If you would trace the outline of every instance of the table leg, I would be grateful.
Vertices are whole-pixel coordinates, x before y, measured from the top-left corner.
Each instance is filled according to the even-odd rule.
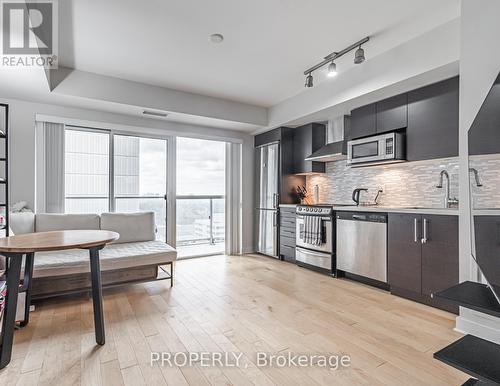
[[[26,292],[25,303],[24,320],[20,324],[21,327],[25,327],[29,323],[29,319],[31,298],[32,278],[33,274],[34,258],[34,253],[27,253],[25,261],[24,278],[22,292]]]
[[[7,292],[2,324],[2,330],[0,352],[0,369],[4,368],[9,363],[11,359],[16,313],[19,288],[19,284],[22,261],[22,254],[16,253],[11,254],[5,254],[7,267]]]
[[[99,255],[99,250],[105,246],[101,246],[89,249],[90,255],[92,289],[93,305],[94,316],[95,332],[96,343],[103,346],[105,343],[105,336],[104,319],[102,301],[102,296],[101,277]]]

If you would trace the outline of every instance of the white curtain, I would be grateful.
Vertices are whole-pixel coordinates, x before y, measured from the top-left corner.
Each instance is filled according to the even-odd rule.
[[[65,162],[65,137],[64,124],[59,123],[43,122],[45,149],[45,212],[50,213],[64,213],[65,192],[64,189],[64,175],[65,171],[64,166]]]
[[[225,212],[226,222],[225,231],[226,249],[225,253],[229,255],[242,254],[241,204],[242,206],[241,191],[241,172],[242,164],[241,160],[242,154],[241,150],[242,145],[238,143],[228,143],[226,145],[226,189]]]

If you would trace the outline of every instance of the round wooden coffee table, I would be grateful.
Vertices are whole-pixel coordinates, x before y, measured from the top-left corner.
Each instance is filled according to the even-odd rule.
[[[103,314],[99,252],[107,244],[118,239],[120,235],[116,232],[101,230],[65,230],[63,231],[42,232],[18,235],[4,238],[0,238],[0,254],[6,257],[6,269],[7,292],[2,324],[0,354],[0,369],[5,367],[10,361],[11,357],[18,295],[19,291],[19,283],[23,256],[26,256],[25,263],[23,284],[21,291],[26,293],[25,318],[21,323],[21,327],[27,325],[29,321],[29,309],[31,297],[31,284],[33,272],[33,265],[36,252],[45,251],[56,251],[72,249],[85,249],[89,250],[91,273],[93,305],[96,342],[100,345],[105,344],[105,334]]]

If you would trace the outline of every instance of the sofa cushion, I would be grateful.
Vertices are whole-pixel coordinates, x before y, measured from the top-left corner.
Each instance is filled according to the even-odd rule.
[[[35,214],[32,212],[15,212],[9,214],[9,224],[11,232],[9,233],[10,235],[32,233],[35,231]]]
[[[141,212],[139,213],[105,213],[101,214],[101,229],[117,232],[121,237],[113,243],[115,244],[148,241],[155,240],[155,229],[154,212]]]
[[[100,229],[100,220],[99,215],[95,214],[47,214],[36,214],[35,227],[36,232],[54,231],[63,230],[96,230]]]
[[[108,245],[100,251],[100,263],[101,271],[113,270],[140,266],[144,265],[163,264],[176,260],[177,254],[176,250],[169,245],[161,241],[147,241],[145,242],[125,243]],[[86,250],[75,249],[71,250],[50,252],[39,252],[35,254],[34,265],[34,272],[33,277],[61,276],[70,274],[90,272],[89,257],[89,252]]]

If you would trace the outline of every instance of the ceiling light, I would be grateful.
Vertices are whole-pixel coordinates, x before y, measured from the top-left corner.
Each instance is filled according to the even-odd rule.
[[[337,70],[335,60],[352,51],[356,50],[355,53],[354,63],[357,64],[363,63],[365,59],[364,51],[361,46],[369,41],[371,37],[366,37],[362,39],[339,51],[335,51],[324,57],[322,61],[311,67],[305,70],[303,73],[306,77],[305,87],[313,87],[313,82],[312,73],[317,70],[327,65],[328,65],[328,76],[333,77],[337,75]]]
[[[309,73],[310,74],[306,77],[305,86],[306,87],[308,88],[313,87],[313,78],[311,74]]]
[[[217,43],[216,44],[223,42],[224,38],[224,36],[222,34],[216,33],[209,36],[209,40],[213,43]]]
[[[354,63],[356,64],[360,64],[364,62],[365,60],[364,50],[363,50],[360,45],[359,47],[355,52]]]
[[[328,69],[328,76],[331,77],[335,77],[337,74],[337,70],[336,65],[333,61],[329,64]]]
[[[168,113],[164,112],[148,110],[144,110],[143,113],[143,115],[147,115],[151,116],[160,117],[164,118],[168,116]]]

